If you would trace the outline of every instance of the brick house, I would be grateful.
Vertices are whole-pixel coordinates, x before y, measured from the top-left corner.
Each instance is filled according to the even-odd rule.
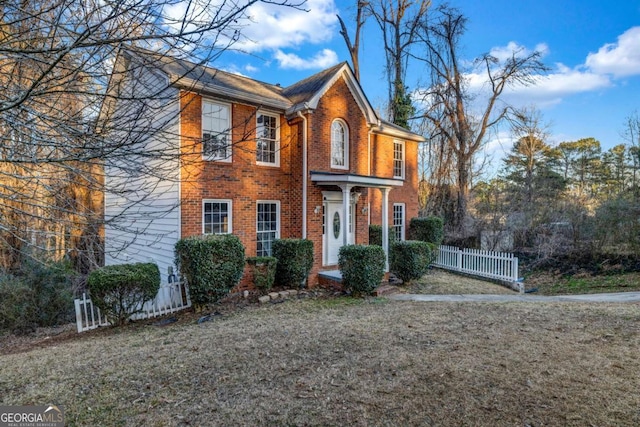
[[[367,244],[369,224],[383,224],[383,232],[391,226],[399,239],[404,239],[408,220],[418,214],[418,144],[425,138],[380,119],[371,106],[347,63],[341,63],[287,87],[265,83],[212,68],[145,52],[121,52],[115,70],[123,76],[136,76],[127,83],[111,84],[121,90],[143,80],[146,91],[164,84],[162,100],[154,104],[148,120],[162,124],[145,143],[164,153],[179,153],[160,160],[163,172],[154,185],[135,184],[130,176],[106,171],[106,179],[137,195],[125,197],[117,192],[105,193],[106,228],[105,232],[106,260],[108,264],[152,260],[168,273],[173,264],[173,246],[179,238],[206,233],[232,233],[239,236],[246,249],[246,256],[270,255],[273,240],[279,238],[307,238],[314,242],[314,263],[308,286],[318,285],[319,273],[337,269],[338,252],[341,246],[352,243]],[[123,109],[113,106],[106,109],[114,114]]]

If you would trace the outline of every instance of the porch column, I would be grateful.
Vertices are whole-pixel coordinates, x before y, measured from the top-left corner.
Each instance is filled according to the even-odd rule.
[[[389,228],[388,209],[389,197],[389,193],[392,188],[381,188],[382,196],[382,205],[381,209],[382,219],[382,245],[385,255],[385,272],[389,272],[389,234],[388,236]]]
[[[351,185],[341,185],[340,187],[343,193],[343,215],[342,215],[344,223],[343,228],[343,246],[349,244],[349,228],[350,220],[349,216],[350,206],[350,192],[353,186]]]

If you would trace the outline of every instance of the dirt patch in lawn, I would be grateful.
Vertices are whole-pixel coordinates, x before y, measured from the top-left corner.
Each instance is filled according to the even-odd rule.
[[[0,394],[3,404],[44,404],[50,402],[64,405],[69,426],[280,425],[320,426],[445,425],[501,426],[506,425],[606,425],[631,426],[640,424],[640,360],[636,355],[640,344],[640,306],[636,304],[412,303],[373,299],[330,298],[268,304],[217,315],[199,325],[193,316],[162,326],[147,324],[111,330],[83,339],[22,353],[0,356]]]
[[[514,291],[504,286],[492,282],[457,274],[434,268],[421,278],[401,288],[408,293],[441,295],[456,294],[514,294]]]

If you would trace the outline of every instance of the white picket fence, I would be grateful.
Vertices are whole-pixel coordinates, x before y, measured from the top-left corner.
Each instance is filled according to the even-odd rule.
[[[179,311],[191,307],[191,302],[187,286],[181,282],[174,282],[176,283],[165,284],[161,286],[155,299],[146,303],[143,307],[142,311],[132,316],[132,320],[151,318]],[[83,293],[82,297],[74,300],[75,306],[77,328],[78,332],[82,332],[109,325],[109,321],[92,302],[88,296]]]
[[[511,253],[488,251],[476,249],[462,249],[455,247],[441,245],[439,249],[436,261],[433,265],[440,268],[488,278],[506,282],[517,285],[520,292],[523,292],[523,286],[518,275],[518,258]]]

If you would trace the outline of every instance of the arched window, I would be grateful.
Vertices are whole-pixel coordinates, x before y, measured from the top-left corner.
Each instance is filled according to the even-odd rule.
[[[341,169],[349,169],[349,160],[348,156],[349,150],[349,142],[348,129],[345,123],[341,120],[334,120],[331,126],[331,167]]]

